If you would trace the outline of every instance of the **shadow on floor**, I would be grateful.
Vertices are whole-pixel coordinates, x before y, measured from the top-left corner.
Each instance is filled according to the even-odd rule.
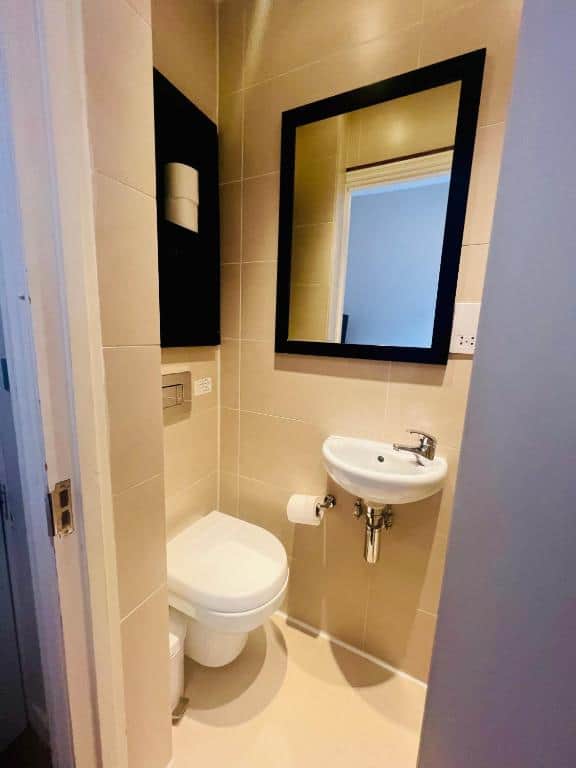
[[[224,726],[237,725],[251,720],[266,708],[275,697],[281,687],[286,674],[287,662],[286,642],[280,630],[273,623],[268,623],[266,629],[262,627],[250,634],[246,647],[238,659],[222,668],[207,668],[186,659],[186,694],[189,704],[185,717],[214,726]]]

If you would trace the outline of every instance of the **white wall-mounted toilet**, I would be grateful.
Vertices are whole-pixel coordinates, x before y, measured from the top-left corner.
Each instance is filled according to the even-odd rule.
[[[201,664],[212,667],[223,666],[233,661],[243,650],[249,632],[263,624],[282,603],[287,589],[289,573],[285,548],[273,534],[260,527],[214,510],[189,526],[168,543],[168,586],[170,606],[188,617],[185,650],[186,655]]]

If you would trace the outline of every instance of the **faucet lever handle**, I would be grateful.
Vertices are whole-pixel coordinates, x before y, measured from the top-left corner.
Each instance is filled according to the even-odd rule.
[[[436,446],[438,441],[436,437],[428,433],[424,432],[420,430],[409,429],[406,431],[410,434],[419,436],[421,439],[421,443],[428,441]]]

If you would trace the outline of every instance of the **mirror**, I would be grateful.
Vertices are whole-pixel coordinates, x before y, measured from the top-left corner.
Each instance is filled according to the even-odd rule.
[[[479,51],[284,113],[283,121],[276,351],[438,363],[447,359],[485,51]]]

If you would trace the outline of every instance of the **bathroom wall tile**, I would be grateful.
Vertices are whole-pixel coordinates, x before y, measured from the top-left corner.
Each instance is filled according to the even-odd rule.
[[[168,539],[176,535],[184,528],[199,518],[217,509],[218,483],[218,475],[216,471],[209,475],[167,497],[166,502],[167,533]]]
[[[240,334],[240,285],[241,273],[239,264],[223,264],[221,268],[221,328],[222,338],[239,338]]]
[[[277,258],[278,240],[279,193],[279,174],[275,173],[264,176],[244,180],[242,243],[242,260],[246,262],[259,261],[273,261]]]
[[[224,513],[234,516],[238,515],[239,477],[237,473],[232,473],[221,471],[220,476],[219,510]]]
[[[347,0],[332,0],[328,10],[324,0],[311,0],[307,3],[295,4],[290,0],[275,0],[264,8],[261,3],[253,2],[247,19],[246,80],[248,84],[279,75],[293,69],[330,56],[344,47],[354,45],[417,23],[421,15],[421,1],[417,0],[362,0],[352,3]]]
[[[104,353],[109,420],[110,456],[113,493],[119,493],[142,481],[161,474],[163,465],[162,444],[162,419],[160,365],[160,349],[152,347],[106,348]]]
[[[164,507],[164,498],[162,478],[156,477],[114,496],[115,537],[118,569],[118,581],[121,617],[124,617],[166,581],[166,568],[165,545],[166,531]]]
[[[262,527],[268,530],[280,539],[285,547],[289,557],[291,556],[294,536],[294,525],[287,519],[287,504],[291,494],[288,490],[257,480],[239,476],[239,504],[238,513],[241,518],[246,521]]]
[[[128,757],[129,765],[141,768],[158,768],[169,764],[171,757],[171,730],[169,688],[168,619],[168,602],[166,589],[162,588],[156,592],[142,605],[124,619],[121,626],[125,703],[127,723]]]
[[[219,368],[218,361],[219,347],[188,347],[186,348],[164,348],[161,353],[162,367],[162,374],[168,374],[189,371],[191,375],[191,412],[195,413],[213,408],[218,405],[219,376],[218,372]],[[194,381],[206,377],[210,378],[212,382],[212,389],[210,393],[201,395],[194,395]],[[164,416],[170,415],[166,410]]]
[[[245,0],[225,0],[219,4],[219,87],[222,94],[238,90],[242,87],[243,81],[244,20]]]
[[[213,120],[217,120],[217,8],[213,0],[195,0],[191,3],[180,0],[152,0],[154,65],[181,91],[199,108]],[[190,51],[194,51],[194,55],[190,56]]]
[[[387,384],[390,371],[390,363],[274,355],[273,342],[243,341],[241,345],[241,410],[298,419],[321,426],[329,433],[341,433],[364,437],[383,438],[385,434]]]
[[[150,24],[151,22],[151,0],[128,0],[128,3]]]
[[[242,182],[231,182],[220,186],[221,247],[221,263],[232,263],[241,261],[242,214]]]
[[[425,682],[428,681],[431,659],[436,631],[437,617],[419,610],[416,614],[402,667],[407,673]]]
[[[239,412],[226,408],[222,408],[220,418],[221,440],[221,447],[220,466],[222,471],[233,473],[238,471],[238,455],[239,447],[238,443],[239,425]]]
[[[152,79],[152,46],[149,24],[126,3],[113,0],[102,0],[98,3],[83,3],[89,125],[94,166],[99,171],[153,196],[155,191]]]
[[[291,280],[295,283],[307,284],[316,283],[326,283],[332,266],[332,247],[334,231],[333,221],[318,224],[295,227],[293,231],[292,250]]]
[[[224,340],[221,346],[221,404],[223,408],[239,409],[239,379],[240,343],[236,340]]]
[[[456,297],[457,301],[480,301],[482,297],[485,276],[488,257],[489,247],[488,243],[481,245],[469,245],[462,248],[459,272],[458,277],[457,296]]]
[[[471,176],[463,241],[464,245],[488,243],[490,239],[504,137],[504,123],[485,127],[478,129]]]
[[[363,559],[363,539],[362,524],[358,525],[352,514],[342,515],[327,512],[321,527],[304,530],[304,526],[295,526],[292,549],[291,578],[287,606],[288,615],[322,629],[357,647],[362,647],[367,606],[370,568]]]
[[[418,66],[419,30],[415,27],[396,34],[392,34],[346,50],[332,57],[293,71],[286,75],[260,84],[246,90],[244,161],[244,173],[246,177],[259,175],[278,170],[280,163],[280,128],[282,111],[407,71]]]
[[[433,434],[438,438],[440,452],[460,443],[463,428],[472,363],[470,358],[451,358],[446,366],[424,366],[416,364],[392,363],[387,409],[387,422],[388,438],[393,441],[410,440],[410,436],[406,434],[406,429],[420,429]]]
[[[199,480],[217,471],[218,457],[218,408],[190,414],[187,418],[171,422],[170,409],[164,411],[165,422],[164,431],[165,457],[165,477],[166,495],[169,497]]]
[[[321,458],[321,447],[324,437],[324,432],[315,426],[296,421],[248,413],[240,413],[240,475],[255,479],[285,488],[292,493],[323,493],[326,483],[326,475]]]
[[[410,651],[422,594],[429,603],[432,599],[433,584],[426,581],[434,578],[429,574],[431,553],[435,536],[440,500],[438,495],[417,504],[404,505],[395,509],[394,525],[390,532],[382,536],[379,562],[370,568],[370,588],[364,649],[396,667],[406,670],[406,659]]]
[[[275,299],[276,281],[276,264],[272,262],[250,262],[242,264],[241,332],[242,339],[271,339],[274,335]]]
[[[420,596],[419,609],[429,613],[437,614],[443,578],[447,548],[447,536],[438,533],[435,537],[430,553],[425,577],[423,587]]]
[[[98,264],[98,281],[102,330],[102,343],[107,346],[159,344],[158,269],[156,235],[156,214],[155,203],[152,198],[97,172],[94,176],[96,235],[96,245]]]
[[[429,20],[424,25],[422,32],[422,42],[421,65],[425,65],[480,48],[487,47],[487,55],[480,113],[480,124],[484,125],[504,121],[509,100],[514,69],[516,44],[522,5],[522,0],[480,0],[466,4],[450,5],[449,12],[433,14],[435,7],[446,5],[445,0],[425,0],[425,13]]]
[[[448,470],[441,496],[441,500],[437,526],[437,533],[448,536],[451,528],[453,507],[454,503],[455,489],[458,473],[460,453],[460,445],[449,448],[444,447],[439,450],[439,454],[446,458],[448,465]]]
[[[219,144],[220,178],[221,183],[240,180],[242,171],[242,147],[243,125],[244,95],[241,91],[230,94],[220,95],[219,108]]]

